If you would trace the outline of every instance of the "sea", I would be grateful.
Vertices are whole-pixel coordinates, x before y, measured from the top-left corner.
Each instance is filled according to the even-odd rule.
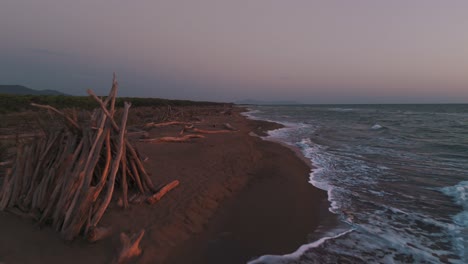
[[[402,105],[324,105],[248,106],[250,111],[245,113],[250,118],[277,122],[283,124],[284,128],[271,131],[265,139],[279,141],[298,149],[316,168],[311,171],[309,183],[328,192],[329,210],[340,220],[332,227],[325,223],[312,234],[304,234],[313,239],[287,255],[265,255],[252,260],[248,264],[269,263],[448,263],[468,263],[468,104],[406,104]]]

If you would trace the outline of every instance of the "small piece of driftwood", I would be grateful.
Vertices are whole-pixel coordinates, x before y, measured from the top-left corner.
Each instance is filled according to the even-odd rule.
[[[188,142],[190,139],[195,138],[204,138],[204,136],[202,135],[196,135],[191,134],[187,135],[178,137],[162,137],[158,138],[142,139],[138,141],[143,142],[149,142],[153,143],[168,142],[178,142],[176,143]]]
[[[190,132],[204,134],[216,134],[227,133],[231,133],[234,131],[230,130],[207,130],[195,128],[193,128],[189,130]]]
[[[117,260],[116,263],[121,264],[126,263],[133,258],[137,257],[141,255],[142,251],[139,245],[146,231],[142,230],[137,234],[135,234],[130,237],[126,234],[122,232],[120,235],[120,239],[122,246],[122,248],[119,255]]]
[[[146,199],[147,203],[152,204],[156,203],[157,202],[166,194],[173,189],[179,185],[179,181],[177,180],[175,180],[161,188],[158,192],[151,196]]]
[[[188,125],[192,124],[187,122],[173,121],[168,121],[170,122],[156,123],[152,122],[145,124],[145,127],[148,128],[153,128],[169,126],[178,125]]]
[[[229,123],[225,123],[223,124],[224,128],[226,128],[227,130],[236,131],[238,130],[236,129],[231,125]]]

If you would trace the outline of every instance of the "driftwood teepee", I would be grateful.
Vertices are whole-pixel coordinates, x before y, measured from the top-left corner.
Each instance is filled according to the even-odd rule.
[[[130,197],[150,197],[146,200],[151,203],[153,198],[160,199],[163,194],[179,183],[163,187],[159,192],[155,188],[141,161],[138,153],[126,137],[126,126],[130,104],[125,102],[120,121],[116,119],[115,101],[117,92],[117,83],[115,78],[109,95],[105,100],[101,100],[89,89],[88,93],[101,105],[87,118],[78,118],[77,114],[67,114],[47,105],[33,105],[54,112],[62,117],[65,125],[59,128],[50,128],[44,135],[28,143],[18,143],[16,157],[11,168],[7,170],[0,192],[0,209],[30,216],[38,220],[40,224],[50,224],[69,241],[82,234],[92,241],[97,240],[102,234],[107,232],[105,228],[98,228],[98,225],[113,197],[118,199],[124,207],[128,207]]]

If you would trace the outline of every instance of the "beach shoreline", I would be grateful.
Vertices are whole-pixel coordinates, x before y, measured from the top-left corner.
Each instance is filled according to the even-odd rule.
[[[329,204],[326,191],[317,188],[309,183],[309,177],[314,167],[311,161],[304,156],[299,149],[280,141],[268,137],[270,131],[286,127],[276,122],[252,119],[243,115],[246,123],[255,138],[255,146],[265,156],[258,162],[256,171],[251,174],[247,185],[232,197],[228,198],[210,221],[208,228],[201,233],[186,241],[171,254],[168,263],[244,263],[266,254],[281,255],[294,252],[301,246],[319,238],[311,236],[318,227],[334,228],[338,223],[337,217],[329,212]],[[244,108],[240,112],[247,112]]]
[[[66,244],[51,227],[38,228],[32,220],[20,218],[7,213],[0,213],[0,263],[35,263],[39,262],[56,263],[81,263],[85,262],[100,263],[113,261],[120,247],[119,232],[135,233],[144,228],[146,233],[141,243],[143,254],[134,262],[139,263],[244,263],[253,258],[266,254],[288,254],[309,241],[308,234],[312,233],[329,212],[326,192],[316,188],[309,183],[310,165],[290,148],[252,135],[266,136],[267,131],[282,128],[280,124],[257,120],[250,120],[240,114],[245,108],[235,107],[230,115],[226,115],[218,106],[199,116],[204,121],[196,125],[205,129],[218,130],[227,122],[239,130],[235,132],[209,135],[189,143],[167,143],[153,144],[136,142],[137,149],[150,159],[144,164],[157,186],[177,179],[182,183],[155,205],[139,204],[124,210],[118,207],[116,201],[112,202],[102,221],[102,225],[112,227],[114,233],[108,238],[93,244],[80,240]],[[172,136],[181,130],[177,126],[151,130],[149,137]]]

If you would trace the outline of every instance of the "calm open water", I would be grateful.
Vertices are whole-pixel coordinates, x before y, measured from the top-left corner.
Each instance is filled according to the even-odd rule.
[[[310,159],[317,168],[311,173],[310,183],[317,187],[328,191],[331,212],[337,215],[342,222],[339,226],[312,234],[315,238],[295,252],[283,256],[265,255],[249,263],[468,263],[468,105],[299,105],[295,106],[252,106],[248,116],[257,119],[269,120],[285,124],[287,128],[271,131],[269,137],[300,148],[305,156]]]

